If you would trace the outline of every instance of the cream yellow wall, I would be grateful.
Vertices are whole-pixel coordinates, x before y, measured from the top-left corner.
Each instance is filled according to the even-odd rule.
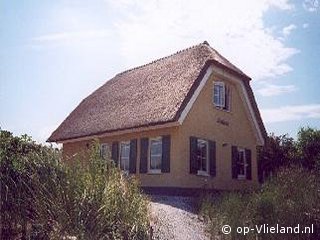
[[[100,143],[107,143],[111,147],[112,142],[116,141],[120,142],[135,139],[137,139],[137,158],[136,175],[141,181],[141,186],[156,186],[160,187],[162,186],[175,187],[179,187],[179,180],[181,177],[177,175],[178,171],[180,167],[179,139],[177,138],[178,128],[180,127],[170,127],[170,128],[155,130],[139,132],[140,133],[131,133],[115,136],[101,138],[99,139]],[[139,174],[140,164],[140,139],[145,137],[149,138],[153,138],[165,135],[171,135],[170,158],[170,173],[154,174]],[[65,143],[63,146],[63,155],[65,159],[69,159],[73,156],[82,155],[77,153],[85,149],[89,149],[86,145],[90,141],[80,141],[76,142]]]
[[[253,127],[249,119],[245,104],[241,97],[242,92],[239,85],[217,74],[213,74],[209,79],[198,97],[183,123],[178,132],[180,159],[179,176],[184,179],[183,186],[216,188],[219,189],[238,189],[250,187],[254,187],[258,186],[256,149],[257,141],[253,131]],[[190,136],[216,141],[216,177],[206,177],[189,174],[189,168],[190,164],[189,155],[189,141]],[[231,164],[231,145],[251,149],[252,153],[252,180],[236,180],[232,179]],[[216,108],[212,103],[213,81],[222,81],[231,88],[231,110],[227,111]],[[229,126],[218,123],[218,119],[228,122]]]
[[[137,133],[129,133],[116,136],[105,137],[99,139],[101,143],[107,143],[111,144],[114,141],[124,141],[134,139],[138,139],[137,152],[137,172],[136,176],[140,179],[142,186],[159,187],[203,188],[230,189],[239,189],[243,188],[254,187],[258,185],[257,174],[256,147],[257,143],[244,103],[241,98],[241,91],[238,85],[214,73],[207,82],[194,103],[190,111],[181,126],[155,130],[145,131]],[[140,158],[140,139],[146,137],[151,138],[164,135],[171,135],[171,146],[170,173],[154,174],[139,174]],[[189,173],[190,160],[189,159],[189,140],[190,136],[216,141],[216,165],[217,173],[216,177],[206,177],[194,175]],[[252,180],[233,180],[231,177],[231,145],[252,149]],[[213,80],[224,81],[231,89],[231,111],[228,112],[215,108],[212,102]],[[65,143],[63,149],[64,157],[69,158],[82,151],[87,148],[88,141],[78,141],[80,142]],[[218,118],[228,122],[229,127],[217,122]],[[221,145],[226,143],[226,147]]]

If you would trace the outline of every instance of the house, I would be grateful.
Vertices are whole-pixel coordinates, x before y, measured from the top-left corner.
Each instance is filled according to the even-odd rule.
[[[264,145],[266,133],[250,84],[250,78],[205,42],[154,61],[148,64],[131,69],[118,74],[82,101],[52,134],[47,141],[63,143],[63,157],[68,161],[81,152],[87,149],[94,138],[100,139],[102,156],[109,154],[121,169],[129,174],[136,174],[143,187],[168,189],[240,189],[258,186],[257,165],[257,147]]]

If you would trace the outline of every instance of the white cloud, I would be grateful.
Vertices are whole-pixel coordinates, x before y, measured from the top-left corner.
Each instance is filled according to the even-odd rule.
[[[309,24],[307,23],[305,23],[301,26],[305,29],[309,27]]]
[[[66,41],[68,42],[73,41],[77,41],[87,39],[100,38],[104,38],[110,36],[110,31],[103,29],[99,30],[93,30],[83,31],[67,32],[63,32],[48,34],[32,38],[33,41],[41,43],[50,42],[61,42]]]
[[[289,36],[293,30],[294,30],[298,27],[296,25],[292,24],[291,24],[287,26],[282,29],[282,32],[285,37]]]
[[[268,1],[263,1],[267,4],[271,6],[277,7],[278,8],[282,10],[290,10],[294,9],[294,5],[289,3],[289,1],[285,0],[266,0]]]
[[[262,88],[257,90],[258,93],[263,96],[267,97],[271,96],[275,96],[283,94],[292,92],[297,91],[297,87],[293,85],[279,85],[269,84]]]
[[[320,4],[319,0],[304,0],[303,5],[304,9],[310,12],[315,12],[320,9]]]
[[[120,37],[121,52],[128,65],[135,66],[184,48],[207,40],[215,48],[254,79],[265,79],[288,73],[293,69],[288,65],[287,60],[299,51],[299,50],[285,46],[283,42],[273,35],[264,24],[263,17],[268,9],[273,8],[284,11],[294,8],[287,0],[278,1],[274,0],[250,0],[245,2],[228,0],[224,1],[212,0],[187,1],[177,0],[167,1],[145,0],[133,1],[123,0],[121,1],[108,1],[109,7],[113,7],[120,17],[115,26]]]
[[[263,120],[266,123],[282,122],[289,121],[308,119],[312,118],[315,119],[320,119],[320,104],[312,104],[308,105],[294,105],[268,109],[261,109],[261,112]]]

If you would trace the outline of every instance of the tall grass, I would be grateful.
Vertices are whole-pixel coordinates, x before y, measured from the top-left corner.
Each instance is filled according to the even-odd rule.
[[[297,168],[285,168],[278,172],[277,176],[262,186],[261,190],[254,192],[237,192],[220,195],[222,196],[207,197],[202,201],[201,214],[209,221],[209,231],[213,237],[220,236],[221,239],[320,239],[320,181],[317,173]],[[300,224],[300,229],[313,226],[314,234],[300,233],[289,234],[277,233],[260,234],[255,231],[250,231],[247,235],[236,233],[237,227],[250,227],[254,228],[263,224],[268,224],[269,227],[275,226],[294,227]],[[223,225],[230,225],[233,232],[229,235],[224,235],[221,231]]]
[[[72,237],[78,239],[148,239],[149,223],[148,218],[147,199],[141,194],[136,179],[123,175],[119,169],[115,167],[112,161],[101,159],[97,153],[96,147],[92,149],[91,155],[86,164],[79,161],[69,166],[62,164],[60,159],[59,152],[53,149],[36,145],[30,141],[18,142],[22,139],[5,144],[2,137],[0,170],[1,192],[1,239],[66,239]],[[21,151],[16,148],[20,144],[24,150],[32,148],[26,151]]]

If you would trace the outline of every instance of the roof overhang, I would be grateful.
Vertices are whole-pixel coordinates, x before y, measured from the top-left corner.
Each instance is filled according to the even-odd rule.
[[[176,127],[180,125],[179,122],[173,121],[169,122],[159,123],[156,123],[153,125],[140,126],[131,128],[121,129],[105,132],[99,133],[83,136],[66,139],[58,140],[55,142],[64,144],[65,143],[82,141],[89,140],[96,138],[110,137],[115,136],[127,134],[141,132],[146,131],[150,131],[160,129]]]

